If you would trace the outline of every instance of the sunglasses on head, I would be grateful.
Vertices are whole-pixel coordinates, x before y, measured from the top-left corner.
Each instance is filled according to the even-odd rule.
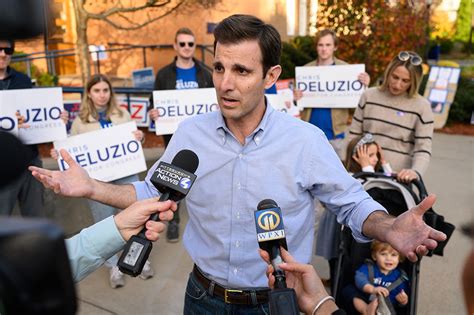
[[[2,51],[7,55],[12,55],[14,51],[13,48],[9,47],[0,47],[0,51]]]
[[[418,66],[422,64],[422,58],[418,55],[417,54],[406,51],[401,51],[398,55],[398,59],[401,61],[406,61],[410,60],[410,63],[414,66]]]
[[[179,46],[183,48],[184,47],[185,47],[187,43],[188,47],[192,48],[194,46],[194,42],[179,42]]]

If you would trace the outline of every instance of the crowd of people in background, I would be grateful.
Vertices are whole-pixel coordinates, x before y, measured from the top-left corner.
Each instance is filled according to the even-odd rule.
[[[429,102],[418,93],[422,75],[422,58],[413,51],[403,51],[396,54],[386,67],[381,86],[369,87],[371,79],[367,72],[360,73],[357,78],[366,88],[352,117],[350,108],[306,108],[302,115],[304,122],[274,110],[265,100],[264,90],[273,87],[282,71],[279,62],[281,47],[280,36],[274,27],[254,17],[243,15],[234,15],[222,21],[215,29],[215,49],[212,75],[194,56],[197,40],[189,28],[179,28],[174,39],[175,60],[157,72],[153,90],[189,89],[215,87],[220,111],[194,117],[181,123],[175,134],[164,136],[166,151],[160,160],[169,162],[181,149],[193,149],[202,161],[197,172],[199,180],[188,196],[186,203],[190,218],[182,240],[194,263],[187,285],[184,310],[188,314],[208,314],[237,311],[253,314],[268,313],[266,271],[270,278],[269,286],[273,285],[272,271],[253,250],[256,246],[253,216],[249,211],[264,197],[270,196],[281,201],[291,256],[284,250],[282,269],[294,275],[310,272],[296,262],[310,263],[314,250],[315,199],[321,203],[324,213],[320,219],[315,252],[329,261],[330,277],[334,278],[340,223],[349,226],[358,241],[366,242],[374,238],[382,241],[373,244],[372,267],[363,266],[358,272],[348,296],[361,314],[374,313],[379,301],[372,302],[371,294],[389,296],[392,303],[407,304],[408,298],[404,284],[389,292],[385,287],[399,277],[398,262],[405,257],[414,261],[443,239],[443,235],[423,224],[422,215],[435,201],[432,197],[406,216],[395,219],[386,214],[383,207],[369,197],[360,184],[350,174],[358,171],[396,173],[398,181],[408,183],[424,175],[430,162],[433,131],[433,116]],[[90,196],[89,187],[101,187],[88,203],[96,224],[143,199],[157,197],[159,193],[150,181],[157,164],[150,169],[143,182],[135,175],[106,183],[98,182],[73,167],[61,173],[42,169],[37,146],[30,146],[32,172],[26,170],[19,179],[0,190],[0,214],[10,215],[18,198],[22,215],[41,216],[43,185],[65,196]],[[79,115],[72,124],[71,136],[131,121],[130,114],[117,105],[112,84],[105,75],[95,75],[86,83]],[[13,41],[0,40],[0,90],[32,88],[29,78],[8,66],[15,46]],[[305,66],[335,66],[348,64],[334,56],[338,48],[338,39],[334,31],[326,29],[318,32],[314,43],[318,58]],[[337,313],[337,307],[328,296],[316,274],[310,296],[314,303],[299,300],[301,310],[309,314]],[[105,263],[110,269],[110,286],[115,288],[125,285],[124,276],[117,268],[117,256],[111,256]],[[179,209],[168,224],[167,239],[171,242],[179,241]],[[155,274],[148,261],[140,277],[147,280]],[[377,276],[383,280],[376,283],[367,277],[367,268],[375,268]],[[157,124],[161,123],[158,111],[149,107],[148,115]],[[144,141],[144,133],[139,130],[133,134],[138,141]],[[297,101],[305,96],[297,89],[294,94]],[[50,155],[58,159],[58,152],[53,149]],[[229,296],[223,294],[231,289],[237,292]],[[297,295],[306,294],[303,285]],[[261,253],[263,259],[269,260],[265,253]],[[293,150],[286,150],[290,142]],[[269,176],[253,176],[264,173]],[[219,210],[220,218],[214,215]]]

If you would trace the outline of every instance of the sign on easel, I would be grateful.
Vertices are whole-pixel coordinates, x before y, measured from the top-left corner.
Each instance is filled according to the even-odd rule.
[[[424,95],[430,102],[434,117],[434,128],[437,129],[443,128],[446,123],[451,105],[454,100],[460,75],[460,68],[450,67],[445,67],[433,66],[430,70],[427,84],[425,90]]]

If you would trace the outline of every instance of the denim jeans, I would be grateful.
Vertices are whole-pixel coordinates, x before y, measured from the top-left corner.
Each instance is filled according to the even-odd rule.
[[[241,315],[269,315],[268,303],[253,305],[247,305],[227,304],[220,297],[211,296],[207,290],[196,280],[195,276],[191,272],[188,282],[185,295],[184,314],[189,315],[213,315],[218,314]]]

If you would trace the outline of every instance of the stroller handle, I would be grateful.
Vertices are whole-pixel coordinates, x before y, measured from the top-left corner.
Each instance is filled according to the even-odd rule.
[[[397,178],[397,173],[393,173],[389,174],[380,172],[360,172],[353,174],[353,177],[357,179],[367,180],[369,178],[382,178],[391,179],[393,180]],[[420,200],[422,200],[428,196],[428,194],[422,178],[421,176],[417,171],[418,179],[411,181],[412,184],[416,186],[419,192],[419,194]]]

